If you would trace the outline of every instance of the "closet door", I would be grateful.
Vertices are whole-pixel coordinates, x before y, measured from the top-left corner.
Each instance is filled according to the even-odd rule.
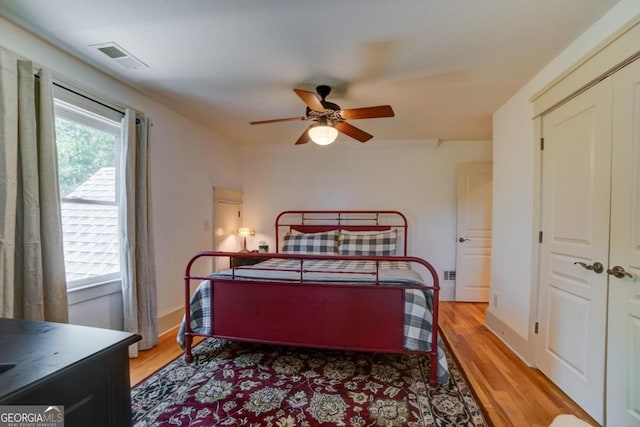
[[[629,274],[609,275],[609,313],[607,359],[607,426],[640,426],[640,61],[636,61],[615,74],[614,81],[612,172],[610,267],[619,266]]]
[[[605,355],[607,308],[607,274],[593,267],[596,262],[602,264],[605,270],[608,263],[611,159],[611,110],[612,88],[610,79],[606,79],[543,117],[544,149],[542,153],[542,223],[543,238],[540,255],[539,318],[539,335],[537,343],[537,364],[539,369],[600,423],[604,423]],[[588,269],[576,263],[583,263]]]

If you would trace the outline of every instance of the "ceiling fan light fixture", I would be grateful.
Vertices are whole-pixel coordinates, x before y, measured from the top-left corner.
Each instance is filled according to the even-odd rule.
[[[319,145],[328,145],[334,142],[338,135],[338,131],[333,127],[326,125],[319,125],[311,128],[308,132],[310,139],[315,143]]]
[[[339,132],[360,142],[367,142],[374,136],[348,123],[347,120],[393,117],[394,113],[391,105],[383,105],[359,108],[343,109],[336,104],[326,101],[326,97],[332,88],[325,85],[321,85],[316,88],[318,94],[300,89],[293,90],[306,105],[306,116],[257,121],[249,122],[252,125],[293,121],[300,121],[311,120],[312,122],[296,141],[294,145],[302,145],[311,141],[319,145],[328,145],[334,142]]]

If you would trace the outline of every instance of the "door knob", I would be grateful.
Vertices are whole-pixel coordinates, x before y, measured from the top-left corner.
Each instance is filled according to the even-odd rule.
[[[471,239],[468,239],[461,237],[457,240],[460,242],[464,242],[469,240]]]
[[[596,273],[601,274],[604,270],[604,266],[600,262],[596,262],[592,265],[587,265],[586,263],[582,262],[575,262],[573,263],[579,265],[588,270],[592,270]]]
[[[630,273],[625,271],[625,269],[621,266],[615,266],[611,269],[607,269],[607,274],[612,275],[617,278],[621,279],[626,277],[631,278],[635,277]]]

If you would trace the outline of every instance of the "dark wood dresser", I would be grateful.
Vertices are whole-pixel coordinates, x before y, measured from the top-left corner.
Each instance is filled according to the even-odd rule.
[[[131,425],[131,415],[128,346],[140,340],[139,335],[118,331],[65,324],[8,319],[1,318],[0,323],[0,364],[15,363],[15,367],[0,373],[0,405],[65,405],[65,427],[97,427],[108,426],[119,427]]]

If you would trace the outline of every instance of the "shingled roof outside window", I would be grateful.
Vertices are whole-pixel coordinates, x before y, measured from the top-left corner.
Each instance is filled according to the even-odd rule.
[[[97,204],[75,203],[68,200],[75,198],[103,201],[115,201],[115,167],[103,167],[95,173],[64,198],[61,204],[62,221],[64,240],[64,253],[67,282],[120,272],[120,260],[118,226],[118,206]]]

